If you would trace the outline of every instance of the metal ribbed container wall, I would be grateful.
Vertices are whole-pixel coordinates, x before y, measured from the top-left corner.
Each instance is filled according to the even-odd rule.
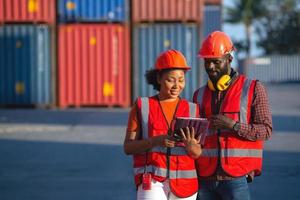
[[[188,64],[192,67],[191,71],[187,72],[186,79],[186,85],[184,90],[182,96],[188,99],[191,99],[194,91],[198,86],[199,76],[199,70],[197,52],[199,47],[198,28],[196,24],[187,24],[177,23],[175,24],[151,24],[153,25],[142,24],[134,28],[134,76],[134,99],[138,96],[150,96],[156,93],[152,86],[148,85],[144,76],[145,72],[151,68],[153,68],[156,59],[161,52],[171,48],[179,50],[184,54],[187,60]]]
[[[209,34],[210,33],[216,30],[221,30],[221,17],[222,15],[221,10],[221,6],[215,5],[211,5],[213,6],[204,6],[204,13],[203,30],[203,35],[205,39]]]
[[[115,22],[125,22],[128,17],[128,0],[58,0],[58,8],[59,22],[94,22],[98,21],[99,22],[103,21],[108,22],[106,21]]]
[[[41,22],[51,24],[55,23],[55,19],[56,13],[55,14],[56,6],[55,0],[0,0],[0,22]]]
[[[201,22],[202,20],[203,0],[132,0],[132,21],[135,22],[161,21],[188,21]]]
[[[257,58],[253,58],[249,60],[244,60],[242,68],[240,68],[241,73],[246,74],[250,78],[259,80],[263,82],[281,82],[296,81],[300,81],[300,55],[294,56],[285,56],[279,55],[277,56],[263,57]]]
[[[44,105],[49,104],[51,99],[50,94],[51,94],[50,89],[51,85],[50,76],[51,72],[50,67],[50,55],[49,28],[44,25],[35,26],[31,25],[9,25],[5,26],[0,26],[0,105],[34,105],[32,104]]]
[[[86,24],[84,25],[74,24],[72,25],[60,25],[59,28],[58,58],[59,88],[59,106],[62,108],[70,106],[120,106],[125,107],[129,106],[131,93],[130,90],[130,64],[129,31],[127,26],[116,24]]]

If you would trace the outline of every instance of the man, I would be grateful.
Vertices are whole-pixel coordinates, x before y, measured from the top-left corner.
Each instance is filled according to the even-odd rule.
[[[202,153],[197,161],[199,181],[201,186],[198,195],[198,200],[249,200],[250,198],[248,183],[252,181],[255,176],[261,175],[263,142],[271,137],[272,129],[272,122],[268,99],[266,91],[263,85],[256,80],[251,80],[244,76],[238,74],[235,70],[231,68],[231,63],[233,59],[233,52],[235,49],[229,37],[224,32],[214,31],[205,39],[199,52],[199,56],[204,59],[205,68],[209,78],[207,85],[196,90],[193,98],[194,102],[198,103],[202,117],[207,117],[210,121],[210,132],[207,136],[204,144],[202,148]]]

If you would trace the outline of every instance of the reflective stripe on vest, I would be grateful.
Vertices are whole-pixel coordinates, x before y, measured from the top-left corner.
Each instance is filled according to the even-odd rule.
[[[169,149],[171,149],[171,155],[174,156],[179,156],[184,155],[186,156],[187,154],[184,147],[174,147]],[[167,152],[167,148],[159,146],[156,146],[149,150],[149,152],[153,152],[151,153],[155,152],[162,153],[166,154]]]
[[[149,99],[146,97],[142,97],[141,100],[141,110],[142,120],[141,124],[142,122],[142,127],[143,139],[147,139],[148,137],[148,124],[149,108]]]
[[[197,174],[195,170],[169,170],[169,177],[170,179],[187,178],[197,178]],[[153,173],[154,175],[162,177],[166,177],[167,173],[167,169],[163,168],[159,168],[155,166],[151,165],[147,165],[147,169],[146,171],[149,172]],[[145,168],[146,167],[141,167],[137,168],[134,168],[134,173],[135,175],[142,174],[145,172]]]
[[[247,123],[247,112],[248,108],[247,110],[248,105],[249,91],[251,83],[252,80],[250,79],[246,79],[243,86],[242,91],[240,103],[240,122],[245,123]]]
[[[253,157],[262,158],[262,150],[260,149],[221,149],[221,156],[224,157]],[[218,155],[218,149],[203,149],[202,152],[201,156],[206,157],[217,157]]]

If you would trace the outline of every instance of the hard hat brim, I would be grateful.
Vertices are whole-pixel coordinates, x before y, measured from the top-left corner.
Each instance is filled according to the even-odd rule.
[[[179,66],[175,66],[173,67],[169,67],[157,69],[158,68],[153,68],[151,69],[159,71],[168,69],[171,70],[179,69],[188,71],[189,70],[192,68],[189,66],[183,66],[185,67]]]

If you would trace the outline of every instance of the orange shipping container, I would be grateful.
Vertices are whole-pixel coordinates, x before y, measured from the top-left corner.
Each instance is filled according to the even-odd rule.
[[[202,22],[203,12],[203,4],[204,0],[132,0],[132,18],[133,22],[137,22],[160,21],[185,21]]]
[[[129,29],[127,26],[118,24],[76,24],[72,25],[59,25],[58,62],[58,68],[59,78],[58,76],[59,96],[58,101],[60,107],[77,106],[120,106],[125,107],[129,106],[131,94],[130,87],[130,66]]]
[[[42,22],[51,24],[55,23],[55,8],[56,10],[55,0],[0,0],[0,22]]]

